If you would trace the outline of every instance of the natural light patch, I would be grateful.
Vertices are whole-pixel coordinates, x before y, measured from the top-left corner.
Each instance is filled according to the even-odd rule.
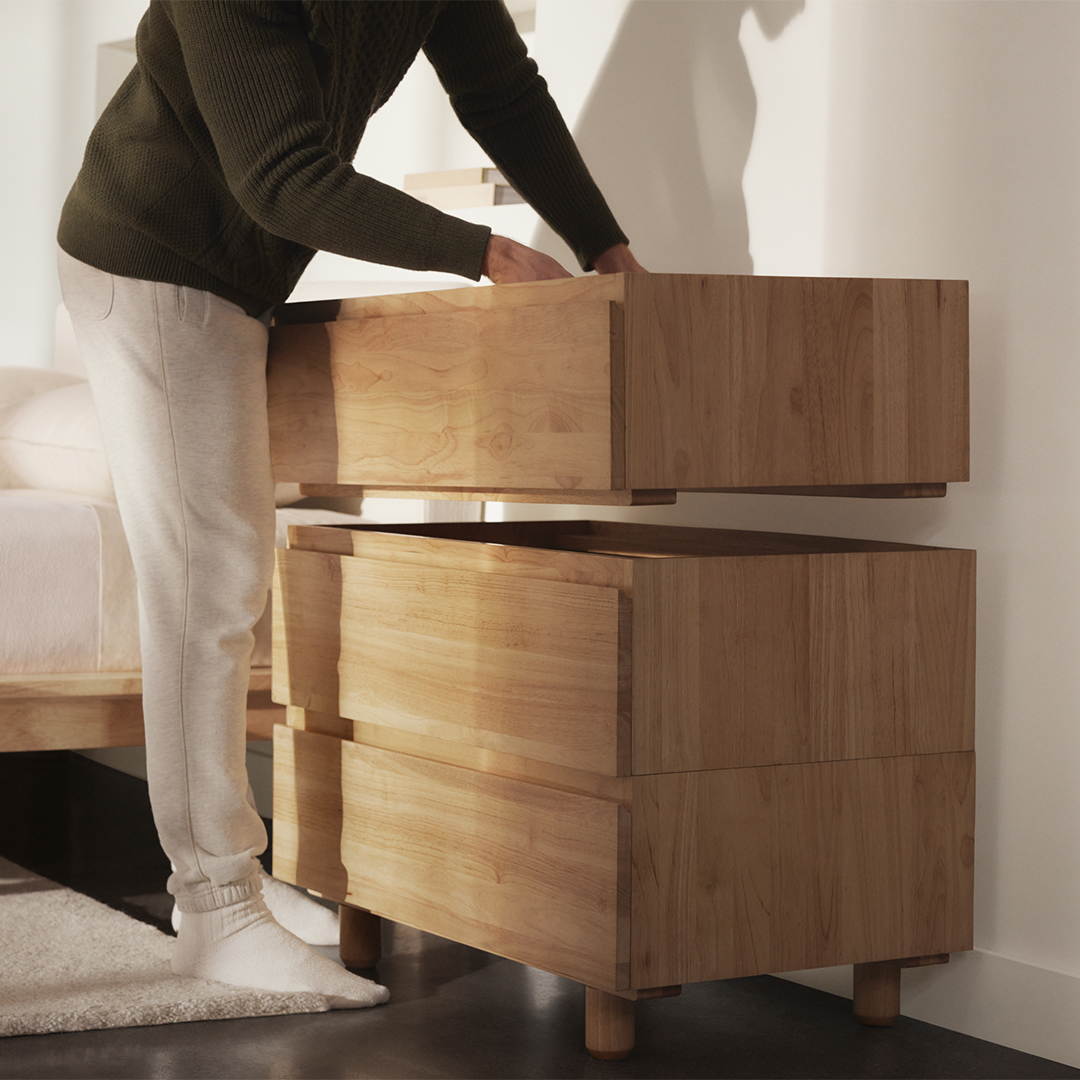
[[[822,273],[825,215],[830,27],[832,12],[829,0],[778,0],[772,3],[751,3],[742,19],[739,41],[743,48],[757,100],[754,136],[742,181],[754,268],[756,274],[791,275],[817,275]]]

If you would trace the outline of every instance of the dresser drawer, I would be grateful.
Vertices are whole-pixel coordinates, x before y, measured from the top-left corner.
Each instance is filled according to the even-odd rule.
[[[356,721],[601,775],[619,776],[962,751],[974,747],[974,552],[806,536],[570,521],[293,529],[289,549],[278,553],[274,619],[274,692],[276,701]]]
[[[614,988],[628,986],[629,840],[627,811],[616,802],[280,726],[275,733],[274,874],[324,895],[458,941],[589,983]]]
[[[975,754],[962,753],[628,777],[618,791],[575,790],[568,774],[559,787],[433,760],[434,740],[408,754],[280,725],[275,733],[274,875],[341,902],[610,991],[639,990],[682,983],[971,949]],[[294,709],[289,723],[305,723]]]
[[[628,670],[619,653],[629,634],[629,603],[616,588],[479,573],[466,569],[418,565],[313,551],[279,550],[275,592],[275,696],[280,701],[360,721],[610,775],[628,772],[629,740],[619,727],[629,722]]]
[[[878,489],[890,494],[968,479],[967,287],[965,282],[622,274],[559,281],[283,306],[271,332],[268,379],[271,438],[278,480],[438,492],[543,493],[549,501],[601,501],[605,493],[648,492],[768,488]]]

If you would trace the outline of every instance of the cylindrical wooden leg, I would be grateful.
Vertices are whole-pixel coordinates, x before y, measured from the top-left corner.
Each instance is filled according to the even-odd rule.
[[[900,964],[895,961],[855,964],[853,980],[853,1012],[863,1024],[874,1026],[891,1026],[900,1012],[900,994],[901,972]]]
[[[633,1050],[635,1042],[634,1021],[634,1001],[590,987],[586,987],[586,1048],[593,1057],[602,1060],[616,1060],[624,1058]]]
[[[382,954],[380,917],[366,910],[341,904],[339,908],[340,927],[339,936],[339,951],[342,962],[348,968],[365,969],[373,967],[378,963]]]

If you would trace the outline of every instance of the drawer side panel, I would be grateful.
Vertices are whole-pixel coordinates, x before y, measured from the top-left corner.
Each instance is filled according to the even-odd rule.
[[[653,560],[634,569],[634,770],[637,774],[969,750],[974,744],[975,553],[961,550],[926,549],[909,551],[826,553],[786,556]]]
[[[951,952],[972,949],[974,814],[974,756],[973,752],[635,778],[631,983],[635,986],[663,985]]]
[[[629,275],[626,282],[627,487],[697,489],[942,483],[968,479],[967,292],[966,282],[674,275]]]

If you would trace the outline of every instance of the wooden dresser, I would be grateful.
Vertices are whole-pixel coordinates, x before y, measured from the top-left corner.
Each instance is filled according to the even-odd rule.
[[[379,915],[572,978],[587,985],[587,1046],[596,1057],[622,1057],[633,1046],[633,1000],[676,993],[687,982],[854,963],[856,1012],[868,1023],[890,1023],[899,1010],[899,969],[972,947],[974,784],[974,552],[884,542],[579,520],[293,529],[275,578],[274,699],[289,706],[275,743],[275,874],[343,903],[343,957],[359,966],[376,960]],[[271,335],[270,416],[278,477],[329,492],[626,504],[674,500],[679,490],[792,490],[894,497],[943,494],[946,483],[967,478],[966,290],[963,283],[621,275],[287,307]]]

